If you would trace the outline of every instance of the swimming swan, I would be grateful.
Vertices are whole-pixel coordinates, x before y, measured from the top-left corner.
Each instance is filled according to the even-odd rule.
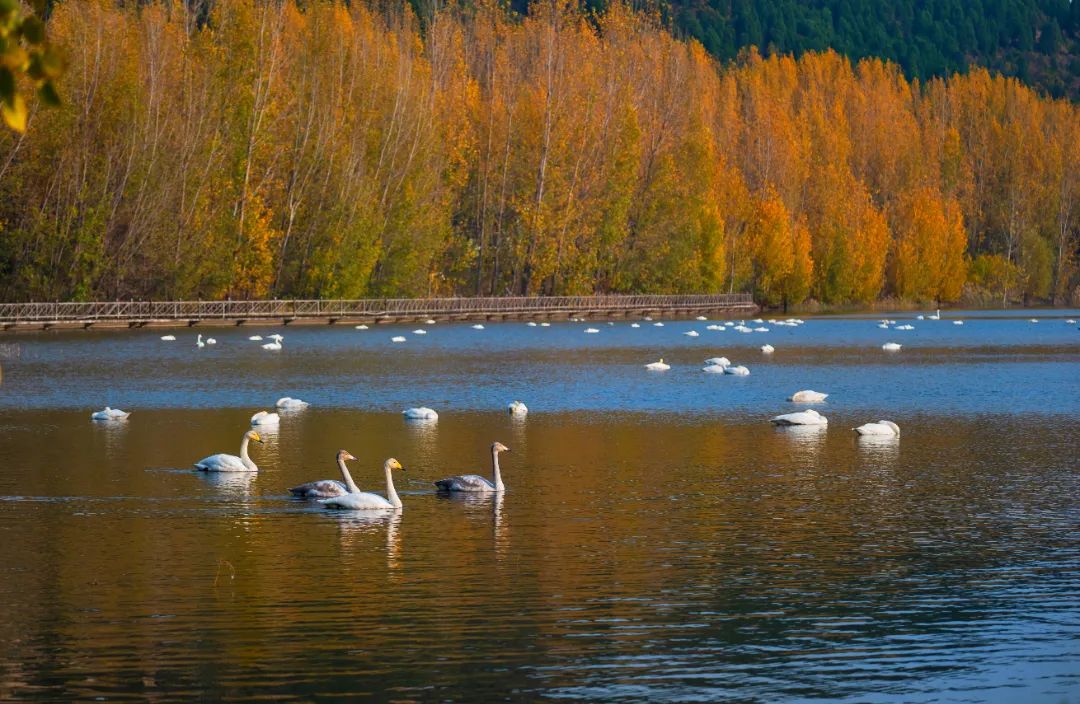
[[[251,425],[263,425],[267,426],[272,425],[278,425],[280,420],[278,413],[269,413],[265,411],[259,411],[250,418]]]
[[[264,338],[260,335],[253,335],[248,337],[249,342],[250,341],[260,341]]]
[[[408,419],[417,420],[437,420],[438,416],[437,412],[430,408],[426,407],[416,407],[414,408],[410,408],[403,411],[403,416]]]
[[[498,456],[502,452],[508,452],[509,448],[496,441],[491,447],[492,465],[494,482],[490,481],[484,477],[475,474],[454,476],[434,482],[435,486],[441,491],[450,492],[502,492],[505,488],[501,476]]]
[[[898,351],[901,349],[901,345],[898,343],[892,342],[888,342],[882,345],[882,349],[886,351]]]
[[[384,464],[387,489],[385,498],[377,494],[359,491],[345,466],[344,462],[340,462],[339,466],[350,492],[343,495],[319,500],[322,504],[330,508],[357,510],[402,509],[403,505],[394,487],[391,471],[395,469],[404,471],[404,467],[395,458],[388,458]]]
[[[507,405],[509,414],[519,416],[525,416],[528,412],[528,408],[523,402],[516,400]]]
[[[827,425],[827,418],[818,413],[816,410],[811,409],[802,411],[779,415],[771,419],[770,422],[776,425],[789,426],[799,425],[800,426]]]
[[[163,341],[175,341],[176,337],[173,335],[164,335],[159,338]]]
[[[347,483],[336,480],[320,480],[307,483],[288,489],[295,496],[309,498],[327,498],[341,496],[350,492],[361,493],[358,487],[354,484],[345,464],[347,460],[357,459],[345,450],[341,450],[337,453],[336,460],[339,468]]]
[[[274,341],[261,345],[262,349],[273,351],[278,351],[282,349],[282,345],[280,341]]]
[[[852,429],[860,435],[893,436],[900,436],[900,429],[896,424],[887,420],[881,420],[875,423],[868,423]]]
[[[692,337],[698,337],[699,333],[695,330],[691,330],[683,333],[685,336]]]
[[[740,365],[741,366],[729,366],[724,368],[724,373],[729,375],[744,376],[750,375],[750,372],[748,368]]]
[[[829,394],[818,392],[811,390],[800,390],[787,399],[789,402],[802,403],[817,403],[824,402]]]
[[[290,410],[297,410],[305,408],[310,404],[297,398],[283,397],[276,400],[275,407],[279,409]]]
[[[670,369],[670,365],[666,364],[663,360],[663,358],[660,358],[659,361],[651,363],[644,365],[646,369],[653,371],[665,371]]]
[[[206,345],[205,344],[202,339],[202,335],[198,334],[196,343],[197,347],[202,348]]]
[[[391,338],[391,342],[398,343],[404,342],[406,341],[406,337],[402,336],[395,336]]]
[[[263,442],[259,434],[253,430],[249,430],[244,434],[241,444],[239,457],[222,453],[209,456],[195,463],[194,467],[199,470],[211,472],[229,472],[258,471],[258,467],[250,458],[248,454],[249,441]]]
[[[107,406],[103,410],[92,413],[91,419],[97,421],[124,420],[131,414],[118,409],[113,409]]]

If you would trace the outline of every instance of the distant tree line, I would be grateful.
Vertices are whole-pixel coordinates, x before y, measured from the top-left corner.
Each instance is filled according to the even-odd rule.
[[[702,42],[706,49],[720,59],[734,59],[742,48],[753,45],[767,53],[794,54],[831,48],[853,59],[876,57],[898,63],[908,76],[923,80],[965,70],[974,63],[1033,83],[1055,97],[1080,97],[1080,2],[1054,0],[669,0],[667,7],[678,29]]]
[[[1080,111],[1073,103],[1043,97],[1018,81],[978,70],[911,83],[897,64],[870,58],[854,63],[830,50],[794,57],[746,50],[733,62],[719,63],[698,42],[676,39],[656,13],[637,13],[618,3],[596,14],[557,2],[535,5],[525,18],[489,1],[418,17],[402,6],[221,0],[192,12],[181,4],[70,0],[56,6],[46,29],[67,60],[59,108],[30,103],[25,133],[0,133],[0,298],[11,299],[323,297],[751,291],[766,303],[867,303],[884,296],[915,300],[1064,300],[1077,295],[1080,211]]]

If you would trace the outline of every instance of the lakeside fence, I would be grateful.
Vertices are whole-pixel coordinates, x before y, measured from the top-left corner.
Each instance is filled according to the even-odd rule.
[[[280,320],[285,321],[360,318],[379,320],[420,317],[444,318],[487,316],[629,315],[634,313],[716,311],[744,312],[757,309],[749,293],[691,295],[617,295],[538,297],[490,297],[403,299],[313,300],[39,302],[0,304],[0,324],[10,327],[22,324],[42,324],[81,323],[87,325],[109,322],[137,325],[155,322],[196,324],[201,321],[236,321]]]

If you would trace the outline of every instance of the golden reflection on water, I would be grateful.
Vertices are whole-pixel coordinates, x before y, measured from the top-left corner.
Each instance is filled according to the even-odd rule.
[[[775,429],[766,422],[648,415],[531,414],[520,424],[502,413],[444,413],[436,425],[407,424],[398,414],[317,410],[282,418],[280,430],[251,450],[260,472],[204,474],[190,470],[190,462],[214,451],[234,452],[251,413],[228,410],[135,413],[121,432],[94,427],[82,413],[40,412],[0,417],[0,598],[6,606],[0,625],[0,698],[147,698],[262,699],[369,692],[378,698],[428,698],[433,686],[443,699],[537,699],[555,690],[572,700],[714,698],[733,692],[748,700],[785,698],[781,681],[828,699],[883,688],[919,695],[943,672],[1011,672],[1038,655],[1044,668],[1064,668],[1065,623],[1076,616],[1078,557],[1067,540],[1078,496],[1073,449],[1067,437],[1045,435],[1040,420],[1005,419],[1008,432],[985,433],[985,423],[953,418],[903,419],[904,436],[890,443],[866,442],[847,430],[859,419],[831,410],[830,429]],[[358,457],[353,473],[363,488],[383,491],[382,460],[395,455],[408,469],[395,477],[405,507],[402,511],[342,512],[288,496],[288,486],[337,475],[333,454],[343,447]],[[506,495],[439,496],[430,482],[465,471],[490,476],[490,444],[498,439],[512,448],[501,459]]]

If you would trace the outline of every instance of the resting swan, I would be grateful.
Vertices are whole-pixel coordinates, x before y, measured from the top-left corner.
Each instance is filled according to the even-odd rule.
[[[334,480],[320,480],[307,483],[288,489],[293,495],[306,498],[327,498],[341,496],[350,492],[361,493],[358,487],[354,484],[345,464],[347,460],[357,459],[345,450],[341,450],[337,453],[336,460],[345,482]]]
[[[113,409],[107,406],[103,410],[92,413],[91,418],[93,420],[103,420],[107,421],[112,420],[124,420],[131,414],[118,409]]]
[[[868,423],[852,429],[860,435],[873,435],[900,436],[900,429],[896,424],[887,420],[881,420],[875,423]]]
[[[265,411],[260,411],[251,416],[251,425],[263,425],[267,426],[271,425],[275,426],[279,424],[280,418],[279,414],[275,413],[269,413]]]
[[[659,361],[651,363],[645,365],[645,368],[652,371],[665,371],[670,369],[670,365],[666,364],[663,360],[663,358],[660,358]]]
[[[258,467],[250,458],[248,454],[249,441],[263,442],[259,434],[253,430],[249,430],[244,434],[240,449],[240,457],[223,453],[212,455],[193,464],[195,468],[202,471],[215,472],[231,472],[258,471]]]
[[[779,415],[771,419],[770,422],[776,425],[790,426],[795,425],[803,426],[824,425],[828,424],[827,418],[818,413],[816,410],[810,409],[808,410]]]
[[[282,397],[277,400],[275,404],[276,408],[287,410],[297,410],[305,408],[309,406],[309,403],[296,398],[286,397]]]
[[[811,390],[802,390],[795,393],[790,397],[789,396],[788,401],[796,403],[817,403],[824,402],[828,396],[828,394]]]
[[[403,411],[403,415],[406,419],[415,420],[438,420],[438,413],[432,409],[427,407],[417,407],[415,408],[410,408]]]
[[[389,458],[384,462],[387,490],[387,497],[372,493],[359,491],[343,462],[338,463],[350,492],[345,494],[320,500],[321,503],[330,508],[357,510],[402,509],[403,505],[395,489],[392,478],[392,470],[400,470],[404,471],[404,467],[395,458]]]
[[[434,482],[438,490],[449,492],[502,492],[505,488],[501,476],[498,455],[502,452],[508,452],[509,448],[496,441],[491,447],[492,465],[494,482],[476,474],[454,476]]]

